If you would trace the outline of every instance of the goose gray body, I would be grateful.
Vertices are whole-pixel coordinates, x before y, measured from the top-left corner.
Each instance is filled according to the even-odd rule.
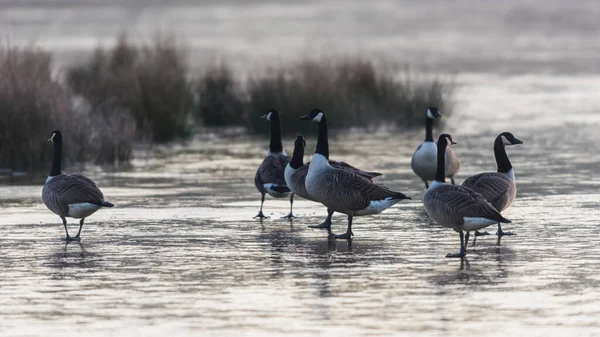
[[[414,173],[421,178],[427,189],[429,186],[429,181],[433,181],[436,175],[438,155],[437,152],[437,144],[433,139],[433,126],[434,120],[441,117],[441,115],[436,107],[429,107],[426,113],[426,121],[425,125],[426,135],[424,142],[417,147],[411,158],[411,167]],[[452,184],[454,184],[454,177],[460,168],[460,162],[458,158],[454,153],[450,147],[447,147],[445,158],[445,176],[451,179]]]
[[[113,205],[104,201],[104,195],[92,180],[82,175],[78,174],[68,175],[63,174],[50,178],[45,184],[42,191],[42,199],[47,208],[61,217],[84,218],[89,216],[98,210],[103,207],[110,207]]]
[[[497,172],[488,172],[475,175],[470,177],[463,182],[462,186],[469,188],[482,195],[497,211],[501,212],[510,206],[515,199],[517,190],[515,181],[506,174]]]
[[[62,149],[62,133],[56,129],[48,141],[52,141],[54,145],[53,161],[50,173],[42,190],[42,199],[47,208],[59,216],[62,220],[66,235],[65,239],[67,242],[75,240],[80,240],[80,236],[85,218],[91,215],[103,207],[114,207],[112,203],[106,201],[103,194],[96,184],[90,179],[80,174],[65,175],[61,171]],[[73,238],[68,233],[66,217],[81,219],[78,233]]]
[[[331,166],[325,157],[319,154],[315,154],[309,168],[305,183],[308,194],[332,210],[354,216],[361,215],[377,214],[405,198],[403,194],[391,190],[384,186],[378,185],[360,175],[353,172]]]
[[[497,136],[494,142],[494,153],[496,161],[498,167],[497,172],[488,172],[475,175],[468,178],[464,181],[462,185],[471,189],[482,195],[489,202],[495,207],[497,211],[501,212],[509,207],[516,197],[517,190],[516,185],[516,181],[513,167],[506,153],[505,146],[514,145],[524,143],[508,132],[504,132]],[[498,227],[497,235],[501,236],[506,235],[512,235],[513,233],[503,231],[499,222]],[[475,235],[487,235],[487,232],[482,233],[476,232]]]
[[[307,193],[305,181],[309,168],[310,162],[307,162],[297,169],[293,169],[290,165],[287,165],[285,171],[285,179],[288,186],[292,191],[296,195],[311,201],[317,201]],[[333,168],[345,170],[352,172],[358,175],[362,178],[371,181],[382,174],[378,172],[370,172],[364,171],[344,162],[329,160],[329,163]]]
[[[289,163],[290,159],[283,148],[281,137],[281,124],[279,114],[275,109],[271,109],[264,115],[260,117],[270,122],[270,142],[268,147],[267,156],[259,166],[254,177],[254,183],[261,196],[261,204],[259,212],[254,218],[269,218],[264,215],[262,210],[265,199],[265,195],[268,194],[275,198],[282,198],[289,195],[290,199],[290,213],[285,217],[293,219],[293,195],[290,190],[285,181],[284,173],[286,165]]]
[[[278,198],[282,198],[288,196],[290,192],[285,180],[284,173],[286,165],[290,162],[290,157],[284,153],[269,154],[263,161],[257,170],[254,181],[257,190],[263,194],[267,193],[273,197]]]
[[[435,221],[444,227],[461,229],[468,231],[477,230],[499,222],[504,222],[505,220],[493,206],[480,194],[468,188],[461,186],[442,183],[434,181],[424,195],[423,201],[427,214]]]
[[[300,118],[314,121],[319,123],[317,144],[316,149],[309,166],[305,181],[306,191],[310,197],[326,206],[329,210],[347,214],[348,218],[348,225],[346,233],[339,235],[333,235],[333,237],[350,239],[353,234],[351,229],[353,217],[379,213],[402,200],[411,199],[402,193],[393,191],[384,186],[378,185],[361,175],[346,169],[333,167],[328,160],[329,152],[326,117],[320,109],[314,109],[308,114]]]
[[[466,241],[468,242],[468,236],[470,231],[474,231],[497,223],[508,223],[510,220],[505,219],[482,195],[464,186],[450,185],[445,183],[444,164],[445,149],[449,143],[453,143],[451,136],[446,134],[440,136],[438,143],[438,166],[435,179],[426,191],[423,197],[423,203],[426,211],[430,218],[441,225],[448,228],[452,228],[460,234],[461,248],[459,254],[448,254],[447,257],[463,257],[466,253],[466,246],[463,231],[467,231]]]
[[[412,155],[411,162],[411,167],[414,173],[421,178],[424,182],[433,181],[435,177],[437,166],[437,144],[434,142],[423,142]],[[446,177],[453,179],[460,168],[460,161],[451,148],[447,146],[446,151],[445,161],[446,169],[445,167]]]

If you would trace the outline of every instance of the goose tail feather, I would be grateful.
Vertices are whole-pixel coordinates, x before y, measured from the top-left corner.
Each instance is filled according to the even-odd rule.
[[[103,207],[114,207],[114,204],[110,203],[111,202],[104,201],[102,204]]]

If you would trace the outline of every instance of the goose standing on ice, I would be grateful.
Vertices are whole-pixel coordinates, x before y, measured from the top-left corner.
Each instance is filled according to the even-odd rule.
[[[411,199],[402,193],[393,191],[383,186],[375,184],[360,175],[350,171],[333,167],[328,161],[329,153],[326,116],[320,109],[313,109],[310,113],[299,118],[318,122],[318,137],[316,149],[309,166],[305,182],[306,192],[315,200],[322,203],[329,209],[336,212],[347,214],[348,218],[348,225],[346,233],[339,235],[331,235],[335,238],[349,239],[353,236],[352,227],[353,217],[380,213],[403,199]]]
[[[291,161],[288,164],[285,169],[285,179],[288,186],[292,191],[296,195],[311,201],[317,201],[312,197],[310,196],[306,190],[305,181],[309,168],[310,162],[303,163],[303,159],[306,145],[306,141],[302,135],[298,135],[295,141],[294,150]],[[364,179],[371,181],[376,177],[381,175],[381,173],[375,172],[366,172],[352,166],[344,162],[329,160],[329,164],[334,168],[346,170],[356,173]],[[328,209],[328,215],[325,221],[319,225],[308,227],[315,228],[321,228],[330,229],[331,223],[331,218],[334,212],[333,210]]]
[[[497,172],[488,172],[475,175],[470,177],[464,181],[462,185],[471,189],[480,194],[495,207],[498,212],[501,212],[510,206],[516,196],[516,182],[513,167],[506,153],[505,146],[523,144],[523,142],[515,137],[510,132],[504,132],[497,136],[494,142],[494,152],[497,165]],[[513,232],[506,232],[502,231],[501,224],[498,222],[498,230],[496,234],[500,237],[506,235],[513,235]],[[480,233],[476,230],[475,235],[488,235],[487,232]]]
[[[286,184],[284,176],[284,170],[290,159],[283,148],[281,136],[281,124],[278,112],[274,109],[270,109],[264,116],[260,117],[270,122],[270,141],[266,157],[258,168],[254,180],[255,185],[257,189],[261,194],[261,205],[259,213],[254,217],[259,219],[267,218],[262,211],[266,193],[275,198],[282,198],[290,195],[290,212],[285,218],[293,218],[292,207],[293,209],[293,196],[290,189]]]
[[[466,253],[466,246],[465,241],[468,241],[469,232],[480,229],[499,222],[506,223],[510,223],[510,220],[505,219],[482,195],[464,186],[450,185],[445,183],[445,171],[444,158],[448,144],[455,144],[452,140],[451,136],[447,134],[443,134],[439,136],[438,147],[437,169],[435,179],[425,193],[423,197],[423,201],[426,211],[430,218],[445,227],[452,228],[460,234],[461,246],[459,253],[453,254],[449,254],[445,257],[464,257]],[[467,231],[466,239],[462,231]]]
[[[432,132],[434,120],[441,117],[441,115],[436,107],[429,107],[426,114],[426,134],[425,141],[420,145],[418,147],[414,153],[411,160],[411,167],[414,173],[422,179],[425,184],[426,190],[429,186],[428,181],[431,181],[435,178],[437,166],[437,146],[434,141]],[[447,146],[445,160],[446,166],[445,168],[446,176],[451,179],[452,184],[455,184],[454,176],[458,171],[460,167],[460,162],[450,147]]]
[[[52,166],[50,174],[47,178],[42,191],[42,199],[47,208],[59,216],[62,220],[66,234],[65,240],[68,242],[73,241],[80,241],[80,235],[85,218],[91,215],[103,207],[113,207],[113,204],[104,200],[103,194],[94,182],[85,176],[78,174],[67,175],[61,173],[62,145],[62,135],[60,131],[54,130],[49,141],[54,143],[54,149]],[[78,233],[73,238],[68,233],[66,217],[81,219]]]

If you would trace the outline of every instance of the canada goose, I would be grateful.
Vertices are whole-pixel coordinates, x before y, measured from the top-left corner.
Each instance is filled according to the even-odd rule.
[[[42,199],[47,208],[56,214],[61,217],[66,233],[65,239],[67,242],[74,241],[79,241],[82,228],[85,218],[91,215],[103,207],[113,207],[113,204],[104,200],[103,194],[94,182],[85,176],[78,174],[67,175],[61,173],[62,145],[62,135],[60,131],[54,130],[48,140],[54,143],[53,161],[51,170],[42,190]],[[81,219],[78,233],[73,238],[68,234],[66,217]]]
[[[314,109],[308,114],[299,118],[318,122],[318,137],[316,149],[311,161],[305,181],[306,192],[315,200],[320,202],[333,211],[348,214],[348,225],[346,233],[341,235],[332,235],[333,237],[348,239],[353,235],[351,228],[353,217],[380,213],[403,199],[411,199],[402,193],[393,191],[383,186],[377,185],[355,173],[347,170],[336,168],[331,166],[328,159],[329,153],[326,116],[320,109]]]
[[[411,167],[414,173],[420,177],[425,184],[426,190],[429,186],[428,182],[435,178],[437,166],[437,146],[433,138],[432,130],[434,120],[441,117],[441,115],[436,107],[429,107],[426,114],[426,135],[425,140],[422,144],[418,146],[411,159]],[[452,184],[455,184],[454,176],[458,171],[460,167],[460,162],[450,147],[447,147],[445,160],[446,166],[445,168],[446,176],[451,179]]]
[[[295,141],[294,150],[291,161],[288,164],[285,169],[285,178],[287,185],[292,191],[296,195],[311,201],[317,201],[310,196],[306,190],[305,183],[306,176],[308,172],[310,162],[304,163],[303,162],[304,153],[306,145],[306,141],[302,135],[298,135]],[[374,177],[380,176],[382,174],[378,172],[366,172],[352,166],[344,162],[329,160],[329,164],[335,168],[351,171],[359,175],[363,178],[372,181]],[[324,228],[329,229],[331,225],[331,218],[334,212],[334,211],[328,208],[328,216],[324,222],[319,225],[308,227],[315,228]]]
[[[290,159],[283,148],[281,137],[281,125],[279,115],[275,109],[271,109],[264,115],[260,117],[270,122],[270,142],[266,157],[258,168],[254,180],[255,186],[261,194],[261,206],[258,214],[253,218],[267,218],[262,211],[264,200],[267,193],[275,198],[283,198],[290,194],[290,212],[285,218],[293,218],[292,208],[293,206],[293,195],[286,184],[284,176],[284,170]]]
[[[435,178],[431,185],[426,191],[423,197],[423,201],[425,209],[429,217],[443,226],[452,228],[460,234],[461,246],[459,253],[453,254],[449,254],[445,257],[465,257],[466,251],[465,238],[463,234],[463,230],[467,232],[466,240],[468,241],[469,232],[480,229],[499,222],[506,223],[510,223],[510,220],[505,219],[482,195],[464,186],[450,185],[445,183],[445,171],[444,158],[448,144],[455,144],[449,134],[443,134],[439,136],[438,147],[437,169]]]
[[[494,152],[497,165],[497,172],[488,172],[475,175],[470,177],[463,182],[462,186],[467,187],[484,196],[484,198],[494,206],[498,212],[501,212],[510,206],[516,196],[516,182],[513,168],[506,153],[505,146],[510,145],[523,144],[523,142],[515,137],[510,132],[504,132],[497,136],[494,142]],[[499,237],[506,235],[513,235],[513,233],[503,231],[499,222],[497,234]],[[480,233],[476,230],[475,235],[488,235],[487,232]]]

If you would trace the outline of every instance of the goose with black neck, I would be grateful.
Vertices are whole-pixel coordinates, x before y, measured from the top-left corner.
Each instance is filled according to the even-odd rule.
[[[429,186],[428,181],[432,181],[435,177],[437,166],[437,147],[433,137],[433,125],[435,120],[442,117],[442,116],[438,109],[434,106],[427,108],[425,128],[426,134],[424,142],[417,147],[411,159],[411,167],[414,173],[421,178],[425,185],[426,190]],[[458,171],[460,167],[460,162],[450,147],[447,147],[446,151],[445,162],[446,166],[445,168],[446,176],[451,179],[452,184],[454,184],[454,176]]]
[[[303,163],[303,159],[306,145],[306,140],[302,135],[298,135],[294,144],[294,150],[291,161],[288,164],[285,169],[285,179],[288,186],[296,196],[299,196],[308,200],[316,201],[306,190],[305,182],[307,173],[308,173],[310,162]],[[369,172],[361,170],[346,163],[332,160],[329,160],[329,163],[332,167],[345,170],[356,173],[364,179],[371,181],[376,177],[382,174],[378,172]],[[334,211],[330,209],[327,209],[328,215],[324,222],[319,225],[308,226],[311,228],[315,228],[330,229],[331,225],[331,219]]]
[[[469,232],[483,228],[496,223],[510,223],[510,220],[505,219],[482,195],[464,186],[452,185],[446,184],[445,179],[445,166],[444,161],[446,147],[450,144],[455,144],[452,138],[449,134],[441,134],[438,140],[437,157],[437,167],[435,179],[426,191],[423,197],[423,201],[425,209],[430,218],[444,227],[451,228],[458,232],[461,243],[460,252],[452,254],[447,254],[446,257],[464,257],[466,253],[466,242],[468,242]],[[467,232],[465,237],[463,231]]]
[[[290,159],[283,148],[281,134],[281,124],[278,111],[274,109],[270,109],[262,118],[270,122],[270,142],[267,151],[267,155],[257,170],[254,180],[255,185],[261,196],[261,204],[259,212],[255,217],[260,219],[269,218],[263,214],[263,206],[265,199],[265,195],[268,194],[275,198],[282,198],[290,196],[290,212],[285,218],[293,218],[293,195],[290,190],[285,181],[284,174],[285,166],[289,163]]]
[[[475,175],[468,178],[463,182],[462,186],[468,187],[484,196],[484,198],[494,206],[498,212],[502,212],[510,206],[516,197],[517,188],[516,187],[516,181],[513,167],[507,155],[505,147],[524,143],[509,132],[503,132],[496,137],[493,146],[495,158],[497,165],[497,172],[487,172]],[[497,234],[500,237],[507,235],[513,235],[513,232],[504,232],[499,222]],[[475,236],[488,235],[487,232],[480,233],[476,231]]]
[[[318,122],[318,136],[316,149],[309,166],[305,182],[306,191],[315,200],[321,203],[331,210],[346,214],[348,218],[348,224],[346,233],[339,235],[332,234],[332,237],[347,239],[353,237],[352,226],[353,217],[380,213],[400,201],[410,198],[400,192],[393,191],[384,186],[378,185],[356,173],[346,170],[333,167],[329,162],[329,147],[327,129],[327,119],[323,111],[319,109],[314,109],[308,114],[299,118],[303,120]]]
[[[85,218],[91,215],[100,209],[106,207],[113,207],[113,204],[105,200],[102,192],[92,180],[80,174],[65,175],[61,172],[62,150],[62,135],[59,130],[55,130],[48,141],[53,143],[54,149],[52,167],[42,191],[42,199],[46,207],[61,218],[65,229],[66,234],[65,241],[80,241],[80,237]],[[68,234],[66,217],[81,219],[78,233],[73,237]]]

